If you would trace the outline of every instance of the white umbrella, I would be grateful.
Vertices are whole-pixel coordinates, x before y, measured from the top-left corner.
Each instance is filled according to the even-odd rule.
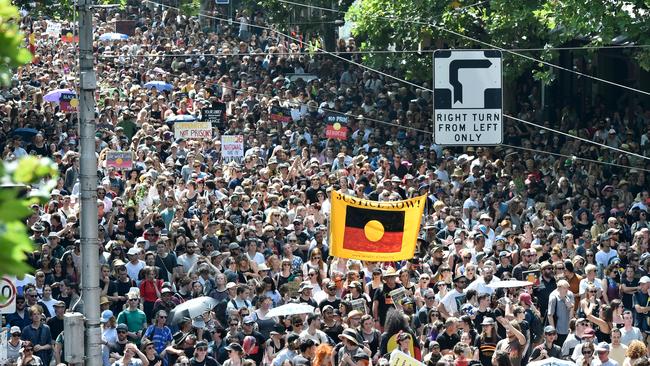
[[[551,358],[544,359],[539,361],[536,361],[528,363],[528,366],[575,366],[575,363],[572,362],[551,357]]]
[[[218,301],[211,297],[203,296],[202,297],[194,298],[175,306],[169,315],[168,322],[171,324],[175,324],[181,321],[185,317],[192,319],[202,315],[204,313],[213,309],[218,303]]]
[[[487,285],[487,287],[494,288],[494,289],[501,288],[516,288],[521,287],[532,286],[535,284],[533,283],[528,281],[510,280],[503,280],[505,281],[501,281]]]
[[[289,303],[272,309],[267,313],[266,317],[273,317],[294,315],[311,313],[314,311],[314,307],[303,303]]]

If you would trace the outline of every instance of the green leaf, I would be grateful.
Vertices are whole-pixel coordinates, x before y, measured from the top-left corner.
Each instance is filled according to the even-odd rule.
[[[0,222],[7,222],[16,220],[20,220],[30,215],[31,211],[25,202],[18,200],[12,200],[0,203]]]
[[[17,167],[13,173],[13,180],[18,183],[32,183],[36,177],[35,173],[40,163],[38,158],[34,156],[29,155],[19,160]]]

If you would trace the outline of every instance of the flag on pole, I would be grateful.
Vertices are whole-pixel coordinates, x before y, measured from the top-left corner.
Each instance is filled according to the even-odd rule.
[[[425,204],[426,196],[422,196],[408,200],[380,202],[361,199],[332,191],[329,241],[332,255],[344,258],[372,261],[393,261],[413,258],[422,215]]]

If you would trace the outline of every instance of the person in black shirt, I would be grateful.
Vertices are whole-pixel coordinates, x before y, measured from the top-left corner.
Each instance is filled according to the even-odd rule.
[[[441,352],[444,355],[452,353],[455,345],[460,342],[460,337],[457,332],[457,324],[459,320],[453,317],[449,317],[445,322],[445,327],[443,332],[437,337],[436,341],[439,343]]]
[[[207,355],[208,351],[208,343],[205,341],[198,341],[195,347],[194,356],[190,360],[190,366],[219,366],[219,363],[213,358]]]
[[[550,325],[544,328],[544,341],[545,342],[534,348],[529,358],[529,361],[538,361],[552,357],[560,359],[562,352],[561,348],[557,345],[554,344],[557,334],[556,328]]]
[[[390,308],[395,308],[393,300],[390,294],[390,292],[403,286],[396,282],[397,272],[391,267],[389,267],[384,275],[384,283],[381,288],[379,288],[374,292],[372,307],[372,314],[376,322],[377,321],[383,325],[386,320],[386,316]]]
[[[55,314],[47,321],[47,325],[50,327],[50,331],[52,335],[52,339],[56,339],[61,332],[62,332],[64,328],[63,317],[65,312],[66,306],[64,302],[60,301],[53,305],[55,310]]]

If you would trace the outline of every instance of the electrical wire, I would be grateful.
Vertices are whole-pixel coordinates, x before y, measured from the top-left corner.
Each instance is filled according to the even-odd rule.
[[[571,138],[603,147],[622,153],[634,156],[643,159],[650,160],[650,158],[636,153],[624,150],[594,141],[590,140],[561,131],[557,130],[541,125],[536,124],[519,118],[504,114],[504,117],[526,124],[534,126],[540,128]]]
[[[618,152],[635,156],[644,159],[650,160],[650,158],[639,154],[613,147],[594,141],[589,140],[576,136],[571,135],[563,131],[557,130],[538,124],[515,117],[503,114],[505,117],[556,133],[583,141],[606,149],[610,149]],[[343,57],[334,54],[328,51],[318,48],[321,51],[350,63],[403,83],[411,85],[417,88],[433,92],[433,89],[425,88],[411,82],[383,72],[347,59]],[[269,27],[245,23],[250,26],[273,31],[288,38],[301,43],[302,41],[289,35],[277,31]],[[231,21],[237,24],[242,24],[242,22],[221,18],[210,15],[203,15],[207,18],[211,18],[223,21]],[[172,6],[159,4],[151,0],[143,0],[146,2],[161,5],[161,7],[165,7],[177,10],[181,10]],[[277,0],[279,1],[288,2],[287,0]]]
[[[642,168],[602,161],[585,158],[577,156],[557,153],[518,146],[506,144],[500,144],[500,146],[506,147],[544,154],[563,157],[575,160],[579,160],[591,163],[618,167],[628,169],[634,169],[646,172],[650,172],[650,170]],[[398,129],[410,130],[423,133],[430,135],[434,134],[430,131],[403,125],[396,123],[363,116],[363,119],[369,121],[385,125],[397,127]],[[278,96],[277,98],[281,101],[287,102],[294,106],[307,106],[307,103],[289,100]],[[247,89],[237,88],[224,85],[223,87],[232,91],[240,91],[250,93]],[[327,108],[318,108],[325,112],[341,114],[341,112]],[[192,76],[186,76],[186,77],[198,82],[204,82],[200,79]],[[253,94],[257,96],[268,97],[267,95],[255,91]],[[175,75],[174,73],[165,71],[171,75]],[[576,136],[568,135],[572,137]]]
[[[423,88],[420,85],[394,76],[361,64],[338,55],[315,46],[314,49],[322,52],[334,57],[345,61],[357,66],[382,75],[395,80],[418,88]],[[289,39],[302,43],[303,41],[290,35],[269,27],[253,24],[239,22],[231,19],[222,18],[211,15],[200,13],[204,17],[227,22],[231,22],[237,24],[244,24],[250,27],[268,30],[272,31]],[[172,6],[161,4],[151,0],[144,0],[142,1],[160,5],[158,6],[179,10],[181,9]]]
[[[604,148],[613,150],[622,153],[635,156],[645,160],[650,160],[650,157],[646,157],[636,153],[627,151],[600,143],[569,134],[568,133],[541,125],[512,116],[504,114],[504,117],[540,128],[572,138]],[[432,89],[422,87],[418,85],[394,76],[385,73],[336,55],[335,55],[328,51],[317,48],[321,51],[356,65],[360,67],[380,74],[403,83],[405,83],[427,91],[433,92]],[[277,31],[269,27],[254,25],[246,23],[247,25],[273,31],[295,41],[302,42],[302,41],[289,35]],[[232,21],[233,23],[242,24],[242,22],[239,22],[209,15],[203,15],[208,18],[212,18],[223,21]],[[144,0],[142,1],[153,3],[165,7],[177,10],[181,9],[174,7],[157,3],[151,0]],[[429,132],[425,130],[418,130],[421,132]],[[288,0],[277,0],[286,2]]]
[[[440,26],[435,24],[413,20],[408,20],[390,17],[372,16],[373,18],[422,25],[429,26],[439,30],[471,41],[495,49],[545,65],[563,71],[572,73],[601,82],[650,96],[650,92],[645,91],[587,74],[561,66],[539,59],[512,51],[466,35]],[[277,1],[289,4],[336,13],[346,13],[342,11],[316,6],[299,3],[288,0],[277,0]]]
[[[172,53],[158,54],[154,53],[130,55],[98,55],[99,58],[139,57],[151,58],[160,57],[198,57],[202,56],[206,57],[253,56],[266,56],[270,55],[281,56],[286,56],[303,55],[303,53],[289,52],[276,52],[272,53],[266,52],[253,52],[244,54],[226,53],[180,53],[176,54]],[[508,49],[516,52],[530,51],[555,50],[583,50],[606,49],[648,48],[650,48],[650,45],[624,45],[620,46],[594,46],[576,47],[522,48]],[[360,51],[337,51],[336,54],[359,54],[363,55],[368,54],[426,54],[433,53],[438,50],[382,50]]]
[[[532,152],[545,154],[562,157],[574,160],[580,160],[592,163],[600,164],[618,167],[629,169],[634,169],[646,172],[650,172],[650,170],[642,168],[635,167],[614,163],[585,158],[580,157],[572,155],[569,155],[541,150],[512,145],[505,144],[501,144],[501,146]]]

